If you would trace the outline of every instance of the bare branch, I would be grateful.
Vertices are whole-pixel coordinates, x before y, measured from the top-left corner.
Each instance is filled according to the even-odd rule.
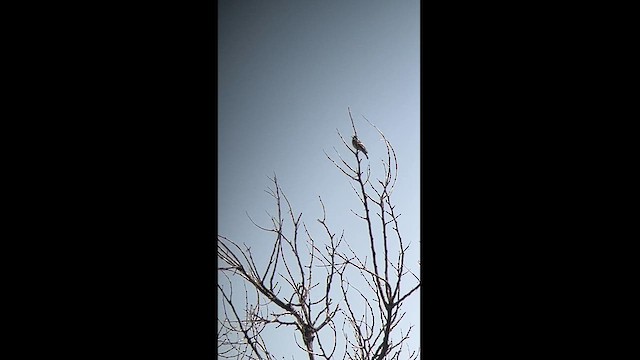
[[[218,235],[218,270],[227,285],[218,284],[222,317],[218,321],[218,355],[223,358],[276,360],[262,336],[267,329],[294,328],[294,343],[310,359],[415,359],[420,356],[420,349],[411,351],[406,345],[414,326],[403,329],[406,313],[402,308],[403,303],[421,287],[421,280],[404,261],[412,242],[405,244],[401,235],[397,210],[391,196],[398,180],[398,166],[397,155],[389,139],[370,120],[362,117],[380,134],[387,153],[379,160],[383,170],[366,163],[337,128],[337,136],[354,158],[346,159],[334,146],[335,156],[324,154],[347,179],[360,204],[356,209],[347,209],[367,225],[360,236],[346,235],[344,229],[338,234],[331,231],[325,204],[319,196],[321,216],[316,219],[320,226],[317,234],[304,222],[302,212],[297,212],[281,187],[275,174],[269,178],[271,185],[266,192],[273,199],[276,208],[273,215],[267,211],[271,225],[259,226],[247,213],[249,220],[256,228],[273,237],[270,248],[260,254],[253,252],[251,247]],[[354,135],[359,134],[349,107],[349,119]],[[233,291],[240,283],[244,288],[244,296],[238,297]],[[366,251],[352,245],[355,239],[366,246]],[[269,261],[259,267],[255,260]],[[369,155],[374,160],[375,155],[372,151]]]

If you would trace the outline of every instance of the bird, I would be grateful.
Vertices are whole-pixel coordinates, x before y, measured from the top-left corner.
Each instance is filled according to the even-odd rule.
[[[356,150],[359,150],[363,152],[367,158],[368,160],[368,156],[367,151],[365,147],[362,142],[358,139],[356,135],[353,135],[352,140],[352,144]]]

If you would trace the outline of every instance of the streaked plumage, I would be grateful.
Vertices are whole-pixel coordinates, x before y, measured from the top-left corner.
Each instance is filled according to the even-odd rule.
[[[354,135],[352,138],[352,144],[356,150],[359,150],[363,152],[367,158],[368,160],[368,156],[367,151],[365,147],[361,141]]]

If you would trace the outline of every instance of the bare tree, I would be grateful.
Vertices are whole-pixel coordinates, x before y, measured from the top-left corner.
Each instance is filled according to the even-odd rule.
[[[277,208],[269,226],[262,226],[251,220],[259,229],[273,234],[274,239],[268,263],[259,270],[250,248],[218,234],[219,280],[218,291],[223,310],[218,319],[218,355],[223,358],[275,359],[262,335],[267,328],[291,327],[294,331],[296,344],[311,359],[399,359],[402,353],[404,359],[418,359],[420,350],[411,351],[402,346],[410,336],[413,324],[404,333],[399,325],[406,313],[402,308],[403,301],[420,288],[420,279],[405,265],[405,256],[410,244],[403,241],[398,220],[399,216],[391,199],[397,181],[398,165],[395,151],[382,132],[365,118],[368,123],[381,135],[386,147],[386,159],[382,159],[383,175],[372,181],[370,165],[363,169],[360,149],[351,147],[338,130],[339,137],[355,158],[355,164],[351,164],[336,151],[339,162],[325,153],[328,159],[347,177],[362,206],[359,212],[351,210],[366,226],[370,251],[365,255],[356,253],[342,231],[339,237],[329,229],[325,206],[321,198],[322,218],[317,219],[322,228],[322,235],[314,238],[302,218],[302,214],[295,211],[279,184],[275,175],[270,179],[274,186],[267,191],[274,199]],[[233,277],[244,279],[242,290],[234,289]],[[357,137],[356,127],[349,108],[349,115],[354,133]]]

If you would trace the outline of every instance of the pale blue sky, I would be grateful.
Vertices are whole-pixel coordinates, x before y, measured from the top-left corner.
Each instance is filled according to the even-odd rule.
[[[295,210],[301,211],[311,231],[320,231],[315,218],[322,215],[317,196],[322,196],[334,232],[344,229],[353,245],[366,238],[366,224],[349,211],[359,205],[347,178],[326,159],[323,150],[332,155],[334,146],[346,157],[354,161],[337,137],[336,128],[349,139],[352,133],[347,107],[351,108],[360,138],[368,148],[373,173],[381,173],[380,161],[385,155],[385,147],[378,134],[362,118],[362,114],[383,131],[396,149],[399,165],[398,184],[394,193],[403,239],[412,242],[412,251],[408,262],[414,271],[418,272],[420,214],[419,209],[420,50],[419,1],[314,1],[290,0],[268,1],[246,0],[241,1],[219,0],[218,16],[218,234],[249,245],[256,250],[268,248],[273,237],[254,228],[244,212],[248,212],[259,223],[266,224],[268,218],[264,210],[273,211],[274,205],[265,189],[271,185],[267,177],[276,173]],[[414,324],[419,328],[419,293],[405,304]],[[415,332],[410,345],[413,350],[419,345],[419,333]],[[291,346],[293,340],[280,337],[281,347]]]

